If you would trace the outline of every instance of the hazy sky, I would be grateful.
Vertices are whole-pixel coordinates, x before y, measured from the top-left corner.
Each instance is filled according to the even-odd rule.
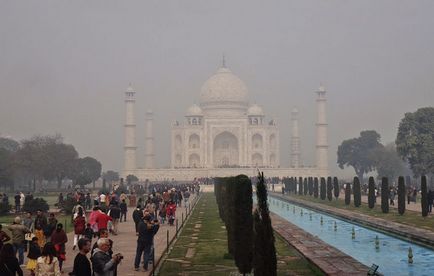
[[[103,164],[103,169],[121,170],[123,165],[124,91],[131,81],[137,92],[137,138],[139,165],[143,165],[144,118],[147,108],[153,108],[155,115],[156,150],[158,166],[167,166],[170,162],[170,127],[173,120],[182,120],[186,110],[193,102],[198,103],[201,85],[218,69],[224,52],[228,67],[246,83],[251,101],[262,105],[268,116],[277,118],[280,125],[281,166],[289,165],[290,110],[296,105],[299,109],[304,164],[311,165],[314,161],[315,131],[315,91],[322,81],[328,90],[329,162],[332,172],[342,174],[336,165],[336,149],[342,140],[357,136],[362,129],[375,129],[381,134],[383,143],[394,141],[399,121],[406,112],[434,104],[434,1],[361,0],[357,1],[202,1],[29,1],[1,0],[0,5],[0,133],[19,140],[33,135],[61,133],[67,142],[74,144],[81,155],[97,157]]]

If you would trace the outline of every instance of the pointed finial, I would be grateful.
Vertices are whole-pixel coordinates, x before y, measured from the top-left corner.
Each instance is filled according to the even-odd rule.
[[[226,68],[225,54],[223,52],[222,59],[222,67],[225,68]]]

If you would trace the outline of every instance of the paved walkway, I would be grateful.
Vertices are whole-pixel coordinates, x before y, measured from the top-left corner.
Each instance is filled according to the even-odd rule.
[[[134,269],[134,261],[136,250],[136,244],[137,238],[135,232],[135,226],[132,217],[133,208],[128,208],[127,221],[119,224],[119,235],[110,235],[109,238],[113,240],[114,244],[113,249],[114,253],[121,253],[124,255],[124,259],[118,267],[118,275],[120,276],[149,275],[149,271],[152,269],[152,264],[149,268],[148,272],[136,271]],[[166,247],[167,237],[167,231],[169,231],[169,239],[172,239],[176,231],[176,226],[169,226],[168,224],[160,225],[160,229],[154,238],[155,256],[155,261],[159,258]],[[66,245],[66,260],[63,266],[64,271],[63,275],[68,275],[68,273],[72,271],[74,259],[78,252],[78,248],[74,251],[72,250],[73,244],[73,231],[68,234],[68,242]],[[181,224],[182,216],[186,217],[186,213],[187,211],[183,203],[183,207],[177,207],[176,216],[179,222],[179,227]],[[196,196],[197,195],[191,195],[189,203],[192,203]],[[29,271],[25,270],[25,275],[30,275]],[[95,241],[97,239],[92,239],[92,246]],[[25,265],[27,262],[27,258],[25,258]],[[89,253],[87,257],[91,257]]]
[[[420,201],[415,203],[413,202],[412,202],[409,204],[407,204],[407,197],[406,200],[406,207],[405,205],[406,210],[421,212],[421,205]],[[390,208],[398,208],[398,204],[397,195],[395,198],[394,205],[389,205]],[[364,203],[368,203],[368,196],[364,195],[362,197],[362,202]],[[379,196],[378,198],[377,196],[377,200],[376,204],[380,204],[381,206],[381,196]],[[344,195],[345,195],[344,191],[343,194]]]

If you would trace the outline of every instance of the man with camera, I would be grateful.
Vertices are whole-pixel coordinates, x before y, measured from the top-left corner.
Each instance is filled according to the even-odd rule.
[[[110,245],[110,240],[107,238],[100,238],[97,242],[98,248],[96,248],[93,254],[91,259],[93,268],[94,276],[115,276],[117,271],[117,266],[123,258],[122,253],[114,254],[111,258],[109,253]]]
[[[138,233],[137,246],[134,266],[136,271],[139,271],[139,267],[142,254],[144,255],[144,268],[143,266],[144,271],[148,271],[148,264],[150,260],[151,256],[151,252],[153,244],[154,235],[158,232],[159,228],[159,224],[158,219],[152,220],[151,214],[146,213],[143,218],[138,225]]]

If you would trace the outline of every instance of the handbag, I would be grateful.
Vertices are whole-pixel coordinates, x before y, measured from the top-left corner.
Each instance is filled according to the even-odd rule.
[[[32,240],[35,236],[35,234],[31,233],[26,233],[25,236],[25,240],[28,241],[32,241]]]

